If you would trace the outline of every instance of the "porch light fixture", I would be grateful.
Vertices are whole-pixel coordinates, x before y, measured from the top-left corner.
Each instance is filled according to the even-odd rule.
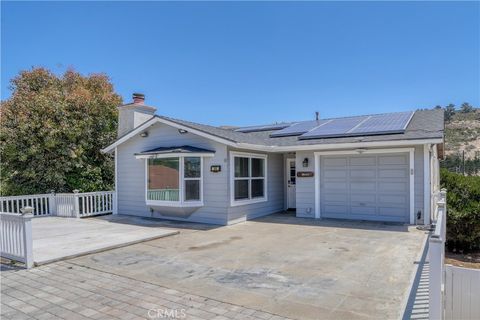
[[[148,137],[148,131],[145,131],[141,133],[140,136],[143,138]]]
[[[178,129],[178,131],[180,134],[184,134],[188,133],[188,131],[183,129]]]
[[[303,163],[302,161],[303,167],[308,167],[309,163],[309,159],[308,158],[304,158]]]

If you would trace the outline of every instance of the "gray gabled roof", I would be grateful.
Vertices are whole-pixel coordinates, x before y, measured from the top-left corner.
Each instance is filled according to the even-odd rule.
[[[440,109],[432,110],[419,110],[415,112],[411,120],[404,133],[358,136],[352,137],[323,138],[319,139],[299,140],[297,136],[283,137],[270,137],[270,134],[275,131],[266,131],[242,133],[231,129],[226,129],[162,116],[156,116],[179,124],[188,127],[234,142],[270,146],[294,146],[303,145],[328,144],[379,141],[409,140],[437,138],[443,139],[444,123],[444,111]]]
[[[322,145],[361,143],[368,142],[377,143],[398,141],[431,140],[442,141],[444,137],[444,112],[441,108],[432,110],[419,110],[415,112],[411,120],[403,133],[371,135],[348,137],[323,138],[304,140],[299,140],[297,136],[279,137],[271,137],[270,134],[276,131],[246,132],[233,131],[236,128],[224,128],[208,125],[162,116],[156,115],[136,128],[120,137],[112,144],[102,151],[109,152],[117,145],[128,139],[144,126],[154,124],[155,120],[169,124],[175,124],[183,128],[195,130],[202,133],[207,137],[218,138],[225,143],[230,144],[240,144],[253,146],[257,148],[267,147],[272,148],[278,147],[281,148]]]

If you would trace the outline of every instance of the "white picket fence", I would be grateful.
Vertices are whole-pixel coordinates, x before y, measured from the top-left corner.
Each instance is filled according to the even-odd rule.
[[[444,306],[444,299],[443,292],[445,275],[444,274],[444,261],[445,251],[446,229],[446,215],[447,211],[446,200],[446,190],[442,189],[439,193],[435,195],[434,211],[432,216],[436,218],[434,232],[430,235],[429,242],[429,249],[428,253],[429,261],[429,319],[434,320],[442,320],[444,314],[443,310]]]
[[[31,220],[34,215],[24,215],[12,213],[0,213],[0,229],[1,233],[0,237],[0,248],[1,256],[10,259],[25,263],[26,267],[29,268],[33,267],[33,245]]]
[[[460,319],[465,320],[476,320],[480,319],[480,270],[476,269],[470,269],[446,265],[445,268],[445,320],[456,320]]]
[[[34,216],[49,216],[72,217],[76,217],[80,218],[109,213],[116,213],[116,196],[114,191],[100,191],[101,192],[78,193],[80,192],[68,193],[30,195],[6,197],[0,197],[0,212],[15,213],[20,213],[20,209],[27,206],[33,207],[33,212]]]
[[[480,270],[462,268],[444,264],[445,259],[446,221],[447,213],[446,190],[442,189],[436,196],[436,200],[433,215],[436,219],[436,224],[434,232],[430,235],[428,256],[429,258],[429,320],[475,320],[480,319]]]

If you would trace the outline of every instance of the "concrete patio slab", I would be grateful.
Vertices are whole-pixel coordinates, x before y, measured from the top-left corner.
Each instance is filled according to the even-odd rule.
[[[54,217],[40,217],[32,219],[33,241],[34,261],[36,265],[40,265],[52,262],[125,246],[141,242],[160,238],[178,233],[178,231],[171,228],[162,227],[157,221],[149,219],[144,219],[136,217],[107,215],[109,216],[95,217],[83,219]]]
[[[400,319],[404,311],[412,280],[427,237],[426,233],[411,226],[380,223],[302,219],[287,215],[278,214],[231,226],[206,230],[190,228],[175,236],[70,260],[73,264],[98,270],[106,270],[117,275],[188,292],[192,294],[296,319]]]

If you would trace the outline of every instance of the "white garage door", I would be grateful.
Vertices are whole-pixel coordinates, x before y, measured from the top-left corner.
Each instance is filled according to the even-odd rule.
[[[409,222],[409,153],[395,153],[391,154],[376,154],[354,155],[320,156],[320,167],[321,171],[320,184],[321,217],[349,219],[404,222]]]

